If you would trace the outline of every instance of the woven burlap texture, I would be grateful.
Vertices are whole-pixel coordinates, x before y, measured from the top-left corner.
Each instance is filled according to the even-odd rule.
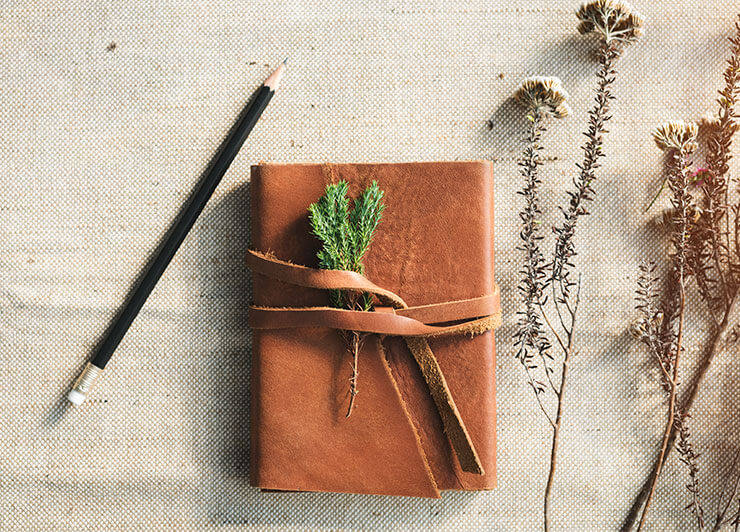
[[[516,163],[525,121],[509,97],[526,75],[558,75],[571,95],[573,116],[550,125],[546,138],[545,221],[552,224],[577,160],[597,70],[592,41],[576,33],[575,0],[422,2],[417,1],[155,2],[1,2],[0,69],[3,73],[0,154],[0,530],[478,530],[538,530],[551,433],[511,352],[517,296],[519,179]],[[249,378],[250,333],[245,319],[251,283],[243,261],[249,242],[249,165],[259,162],[342,162],[483,159],[495,161],[497,276],[503,293],[504,324],[498,331],[498,488],[488,493],[448,493],[440,500],[325,494],[262,494],[248,486]],[[650,130],[666,119],[694,119],[713,108],[737,6],[733,0],[637,2],[646,19],[645,36],[619,60],[615,105],[592,213],[579,228],[577,243],[584,282],[578,353],[573,362],[554,497],[554,521],[559,531],[617,530],[654,457],[666,413],[654,364],[626,331],[634,317],[633,298],[638,262],[665,253],[643,209],[659,184],[662,157],[651,141]],[[63,397],[250,94],[285,55],[291,56],[284,84],[117,351],[89,401],[82,408],[69,408]],[[702,481],[713,497],[738,436],[737,363],[729,352],[716,362],[696,406],[693,428],[702,457]],[[673,455],[660,483],[650,523],[652,530],[689,530],[685,473]],[[688,361],[703,338],[694,329],[687,338]]]

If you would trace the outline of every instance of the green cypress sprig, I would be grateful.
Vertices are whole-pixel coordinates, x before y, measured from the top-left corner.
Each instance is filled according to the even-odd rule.
[[[363,259],[369,248],[385,207],[383,200],[384,193],[374,180],[354,202],[351,209],[348,197],[348,185],[345,180],[334,184],[327,185],[324,196],[309,206],[309,218],[313,234],[322,242],[322,247],[317,253],[320,269],[346,270],[364,274]],[[346,290],[333,290],[331,294],[331,304],[335,307],[353,310],[370,311],[373,306],[373,294]],[[357,366],[359,351],[365,335],[356,331],[345,331],[344,335],[353,356],[352,373],[350,380],[350,401],[347,417],[351,414],[357,392]]]
[[[382,202],[384,192],[379,188],[378,183],[374,181],[356,201],[353,209],[349,216],[349,223],[352,233],[352,263],[354,270],[363,273],[364,269],[362,260],[369,247],[385,206]]]
[[[382,201],[384,193],[374,181],[355,201],[350,211],[347,195],[349,185],[344,180],[338,183],[328,185],[323,196],[315,203],[309,206],[309,217],[313,234],[324,244],[317,254],[321,269],[333,269],[354,271],[363,274],[364,268],[362,261],[369,247],[382,215],[384,208]]]

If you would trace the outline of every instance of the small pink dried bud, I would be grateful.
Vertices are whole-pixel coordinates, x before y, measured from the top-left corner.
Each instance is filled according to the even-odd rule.
[[[690,175],[692,184],[698,187],[700,187],[707,183],[711,176],[709,169],[704,167],[700,167],[693,171]]]

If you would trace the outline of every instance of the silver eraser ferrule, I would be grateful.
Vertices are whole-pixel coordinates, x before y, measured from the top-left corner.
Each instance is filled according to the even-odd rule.
[[[78,406],[82,404],[98,376],[103,370],[90,362],[88,362],[81,373],[75,381],[72,389],[68,394],[69,401]]]

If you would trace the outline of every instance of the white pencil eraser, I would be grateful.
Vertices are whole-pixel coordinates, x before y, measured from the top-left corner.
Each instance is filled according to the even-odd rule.
[[[82,405],[84,401],[86,396],[80,392],[76,390],[71,390],[68,394],[68,398],[70,402],[77,406]]]

